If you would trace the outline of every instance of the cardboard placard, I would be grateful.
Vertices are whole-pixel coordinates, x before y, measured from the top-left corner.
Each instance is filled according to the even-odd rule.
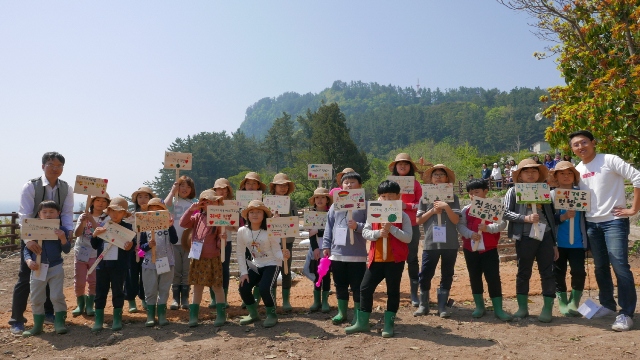
[[[233,205],[225,205],[219,206],[211,205],[207,207],[207,226],[237,226],[239,222],[239,216],[238,207]]]
[[[414,194],[414,187],[415,177],[411,176],[395,176],[389,175],[391,176],[387,176],[387,180],[393,181],[399,184],[401,189],[401,194]]]
[[[287,217],[267,218],[267,233],[268,237],[282,238],[291,237],[296,237],[299,233],[299,225],[298,227],[299,219],[296,215]]]
[[[245,208],[247,207],[250,201],[255,200],[262,200],[262,192],[260,191],[256,191],[238,190],[240,191],[236,191],[236,201],[238,201],[240,207]]]
[[[45,219],[25,218],[22,223],[21,232],[21,238],[25,240],[58,240],[58,237],[54,231],[60,228],[60,219]]]
[[[469,209],[469,215],[474,217],[493,222],[501,222],[505,209],[503,202],[499,199],[489,198],[482,198],[475,196],[472,200]]]
[[[102,239],[106,242],[124,250],[125,243],[132,241],[136,235],[136,232],[130,230],[110,220],[105,226],[106,232],[96,236]]]
[[[303,221],[304,221],[303,228],[309,230],[324,230],[325,228],[327,217],[327,212],[309,211],[305,211]]]
[[[164,169],[192,170],[192,153],[168,152],[166,150],[165,154],[164,165]]]
[[[332,164],[308,164],[308,180],[332,180],[332,173],[333,171]]]
[[[515,183],[516,199],[516,203],[521,204],[536,204],[540,203],[545,204],[549,204],[553,201],[551,199],[549,185],[545,183]]]
[[[442,184],[421,184],[423,194],[422,198],[422,202],[426,204],[428,203],[432,203],[436,201],[453,202],[454,200],[453,187],[453,183],[444,183]]]
[[[579,211],[589,211],[591,202],[590,199],[590,192],[582,190],[564,189],[557,188],[553,190],[554,194],[554,198],[553,201],[555,209],[559,209]]]
[[[365,197],[365,193],[364,189],[351,189],[349,190],[341,190],[333,192],[334,207],[335,211],[350,210],[364,210],[366,207]]]
[[[268,207],[273,213],[277,212],[279,214],[289,214],[290,210],[290,196],[270,195],[264,195],[263,200],[264,205]]]
[[[169,228],[171,225],[171,219],[170,212],[166,210],[162,210],[158,211],[136,212],[135,215],[135,228],[137,232],[146,231],[160,230]]]
[[[77,175],[75,183],[73,188],[75,194],[80,194],[90,196],[104,196],[107,188],[108,180],[106,179],[96,178],[79,175]]]
[[[367,201],[367,222],[370,223],[395,223],[402,222],[402,200],[396,200],[394,201]]]

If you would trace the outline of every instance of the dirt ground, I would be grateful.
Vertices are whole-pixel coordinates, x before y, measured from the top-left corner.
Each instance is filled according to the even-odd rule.
[[[229,291],[228,323],[219,329],[212,326],[215,310],[208,309],[209,294],[204,294],[200,317],[202,324],[196,328],[189,328],[186,324],[189,315],[187,310],[168,311],[168,318],[172,323],[165,327],[145,328],[146,315],[142,313],[124,315],[124,330],[115,333],[106,328],[97,335],[89,331],[94,319],[84,316],[67,318],[69,334],[56,336],[51,325],[45,325],[45,334],[27,339],[11,336],[8,327],[12,292],[18,270],[19,260],[17,253],[0,260],[0,305],[0,359],[26,358],[111,359],[130,359],[157,356],[161,358],[195,359],[204,358],[248,359],[398,358],[446,359],[459,358],[521,359],[535,357],[543,359],[577,358],[620,359],[640,359],[640,338],[636,331],[617,333],[610,329],[614,317],[594,319],[560,317],[556,305],[553,322],[547,324],[539,323],[536,317],[541,307],[540,285],[535,268],[531,288],[530,318],[506,323],[497,320],[489,310],[481,320],[470,317],[473,306],[464,257],[459,253],[451,296],[455,301],[452,318],[442,319],[436,315],[435,294],[439,276],[433,280],[431,315],[422,317],[412,317],[414,309],[409,302],[409,282],[405,271],[402,284],[402,298],[396,321],[396,337],[384,340],[380,335],[386,302],[384,283],[379,286],[375,299],[371,333],[345,336],[343,326],[334,326],[329,319],[335,314],[336,299],[333,294],[330,299],[332,310],[329,314],[307,312],[312,300],[312,283],[301,275],[294,284],[291,301],[296,311],[290,314],[280,314],[278,326],[270,329],[263,328],[260,322],[246,327],[238,324],[239,317],[247,313],[240,308],[240,299],[237,291]],[[512,313],[518,308],[515,299],[515,260],[500,264],[506,310]],[[65,293],[70,312],[75,306],[73,287],[73,256],[65,256]],[[640,258],[634,256],[630,260],[636,283],[640,285]],[[591,262],[587,284],[593,290],[596,286]],[[112,310],[108,300],[105,321],[110,326]],[[583,300],[589,297],[597,301],[597,291],[586,291]],[[32,316],[29,305],[25,314],[29,321],[27,328],[32,327]]]

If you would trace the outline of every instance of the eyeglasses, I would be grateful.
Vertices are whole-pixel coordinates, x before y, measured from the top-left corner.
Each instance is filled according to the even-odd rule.
[[[448,176],[444,173],[432,173],[432,177],[445,177]]]
[[[571,147],[574,148],[584,147],[589,146],[590,142],[586,140],[581,140],[583,141],[578,141],[574,143],[571,144]]]
[[[51,169],[55,170],[59,170],[63,169],[64,165],[54,165],[50,163],[46,163],[48,164],[45,164],[45,166]]]

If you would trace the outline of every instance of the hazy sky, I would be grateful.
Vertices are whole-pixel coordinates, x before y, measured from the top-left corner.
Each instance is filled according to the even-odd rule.
[[[3,136],[0,146],[7,167],[0,181],[0,202],[18,202],[20,190],[28,179],[41,175],[41,155],[47,151],[59,151],[68,159],[62,178],[73,182],[77,174],[109,179],[109,194],[129,194],[156,175],[167,147],[177,138],[204,131],[235,131],[243,120],[246,108],[263,97],[275,97],[286,91],[317,93],[330,86],[334,80],[373,82],[413,87],[419,77],[421,86],[441,89],[471,86],[509,90],[515,87],[547,87],[563,83],[552,60],[536,61],[531,54],[546,46],[531,33],[531,18],[511,11],[492,0],[429,0],[400,2],[378,1],[273,1],[0,1],[0,124]]]

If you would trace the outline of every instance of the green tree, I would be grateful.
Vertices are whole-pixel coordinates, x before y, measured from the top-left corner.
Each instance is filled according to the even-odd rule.
[[[262,147],[267,157],[265,162],[277,173],[284,168],[292,165],[295,161],[294,154],[295,143],[294,136],[294,123],[289,114],[283,111],[283,116],[276,119],[271,127],[268,131]]]

